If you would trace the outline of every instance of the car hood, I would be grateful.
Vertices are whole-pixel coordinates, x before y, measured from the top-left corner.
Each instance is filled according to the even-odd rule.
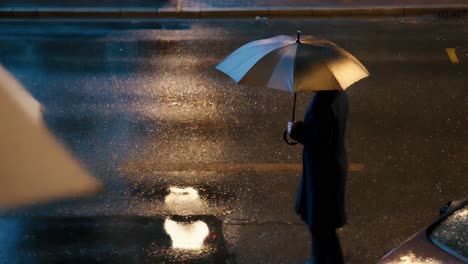
[[[383,257],[377,264],[464,264],[464,262],[444,251],[431,242],[427,236],[427,230],[425,229],[406,241]]]

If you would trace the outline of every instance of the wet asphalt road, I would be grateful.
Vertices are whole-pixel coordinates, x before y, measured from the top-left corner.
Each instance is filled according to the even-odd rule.
[[[216,228],[225,237],[218,244],[233,263],[295,263],[309,256],[309,236],[293,209],[300,174],[301,148],[288,146],[282,142],[282,132],[291,114],[292,95],[262,87],[238,86],[213,67],[228,54],[246,42],[281,34],[293,34],[298,30],[330,39],[355,55],[368,69],[372,76],[348,88],[350,112],[347,134],[347,147],[351,165],[347,188],[348,225],[340,231],[347,263],[375,263],[379,257],[434,220],[440,206],[449,200],[467,198],[467,109],[468,53],[466,20],[439,20],[432,17],[418,18],[279,20],[168,20],[115,22],[39,21],[0,21],[0,60],[46,108],[45,120],[51,130],[106,186],[106,191],[95,198],[36,207],[10,213],[14,215],[53,216],[114,216],[153,217],[157,223],[170,216],[210,217],[222,221]],[[301,94],[298,98],[298,117],[302,115],[313,94]],[[445,48],[455,48],[460,63],[452,64]],[[165,261],[176,262],[178,254],[174,258]]]
[[[244,0],[108,0],[104,1],[82,0],[69,0],[65,1],[57,0],[4,0],[0,3],[0,7],[90,7],[128,7],[132,8],[147,7],[157,8],[164,7],[176,7],[177,5],[187,7],[238,7],[271,6],[370,6],[413,5],[436,4],[462,4],[467,3],[463,0],[330,0],[326,1],[322,0]]]

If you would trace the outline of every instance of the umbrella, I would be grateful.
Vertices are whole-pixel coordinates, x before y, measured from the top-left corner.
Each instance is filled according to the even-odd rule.
[[[236,50],[215,67],[239,83],[245,83],[261,85],[294,93],[294,98],[292,122],[295,118],[296,92],[330,90],[344,90],[354,83],[369,75],[367,69],[352,55],[337,45],[327,40],[310,36],[301,37],[299,30],[295,39],[289,36],[282,35],[266,39],[259,40],[248,43]],[[287,139],[286,130],[284,136],[286,143],[296,144]]]
[[[78,195],[85,195],[93,193],[99,189],[101,184],[87,173],[70,154],[58,143],[43,123],[39,103],[6,71],[0,67],[0,124],[0,211],[19,207],[36,203],[74,197]]]

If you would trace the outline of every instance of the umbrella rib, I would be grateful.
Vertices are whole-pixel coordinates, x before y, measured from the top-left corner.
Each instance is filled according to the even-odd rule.
[[[272,44],[279,43],[287,41],[292,41],[292,39],[286,36],[277,36],[274,42],[272,38],[268,39],[264,39],[251,42],[246,44],[234,51],[231,55],[237,55],[237,53],[245,51],[243,50],[245,49],[249,49],[263,45],[267,45]],[[282,39],[280,41],[280,37],[284,39]],[[283,38],[288,38],[290,39],[285,39]]]
[[[326,68],[331,74],[334,80],[335,80],[339,87],[340,87],[344,90],[346,88],[341,87],[341,84],[340,83],[333,72],[328,65],[328,64],[325,60],[324,61],[322,57],[321,59],[320,59],[323,64],[325,64]]]
[[[246,58],[246,59],[239,63],[228,72],[228,75],[238,68],[240,66],[251,58],[259,54],[256,53],[252,55]],[[285,45],[272,50],[263,55],[259,60],[274,51],[288,46],[291,45],[296,44],[294,43],[286,43]],[[249,68],[246,73],[251,70]],[[241,81],[239,80],[240,81],[236,83],[238,83]]]
[[[353,55],[347,51],[339,47],[338,47],[344,56],[352,61],[364,70],[369,74],[369,73],[366,67]]]
[[[236,50],[228,56],[219,64],[215,67],[217,68],[221,65],[226,63],[227,61],[231,60],[240,54],[245,53],[245,52],[254,48],[258,48],[260,46],[265,45],[263,46],[281,43],[290,42],[291,40],[271,41],[271,39],[262,39],[260,40],[259,40],[248,43],[241,47]]]
[[[329,66],[329,65],[326,61],[321,58],[322,63],[324,63],[326,67],[326,68],[332,75],[335,80],[341,88],[342,89],[344,90],[345,89],[362,78],[356,80],[351,83],[345,87],[343,87],[339,80],[338,80],[336,76]],[[369,74],[366,68],[358,61],[354,58],[354,60],[351,59],[346,56],[343,56],[343,55],[339,53],[341,55],[346,58],[351,60],[352,63],[356,64],[361,67],[362,65],[362,69],[365,70],[366,73]],[[351,57],[353,57],[352,55],[348,53]],[[342,51],[346,52],[345,50]],[[355,62],[357,61],[357,63]]]
[[[236,69],[242,64],[246,61],[255,56],[259,54],[255,53],[250,56],[246,58],[235,66],[228,72],[230,73]],[[272,50],[262,56],[262,58],[274,51],[287,46],[288,45],[285,45]],[[263,45],[265,45],[276,44],[280,42],[274,42],[276,43],[261,44],[253,46],[253,47],[257,47]]]
[[[340,85],[338,81],[331,70],[329,68],[325,61],[324,62],[323,58],[320,58],[319,60],[321,64],[324,64],[329,73],[333,76],[333,78],[336,82],[339,86]],[[303,74],[296,82],[299,87],[300,85],[306,77],[307,76]],[[296,67],[296,61],[298,60],[295,60],[294,67]]]
[[[305,37],[301,40],[307,45],[322,47],[328,49],[334,50],[339,54],[349,59],[366,71],[369,75],[369,73],[365,66],[353,55],[341,47],[331,41],[319,39],[309,39]]]
[[[268,87],[271,88],[283,90],[278,86],[271,85],[277,83],[278,80],[272,80],[274,79],[276,74],[280,74],[280,66],[283,66],[282,62],[286,63],[287,56],[289,55],[290,51],[288,46],[286,46],[281,49],[285,49],[282,52],[281,58],[280,58],[271,75],[267,84]],[[295,61],[295,57],[297,50],[297,46],[294,50],[294,55],[292,58],[292,68],[293,66],[292,72],[289,73],[291,74],[286,74],[286,77],[287,76],[291,75],[292,81],[292,82],[287,85],[288,87],[288,91],[290,92],[294,92],[294,75]]]

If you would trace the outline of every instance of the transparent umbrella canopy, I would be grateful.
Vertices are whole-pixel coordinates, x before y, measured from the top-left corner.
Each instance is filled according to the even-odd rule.
[[[285,35],[254,41],[246,44],[236,50],[215,67],[239,83],[262,85],[270,88],[287,91],[294,94],[292,122],[295,118],[296,92],[327,90],[344,90],[354,83],[369,75],[367,69],[352,55],[337,45],[327,40],[310,36],[301,37],[299,30],[296,39]]]

